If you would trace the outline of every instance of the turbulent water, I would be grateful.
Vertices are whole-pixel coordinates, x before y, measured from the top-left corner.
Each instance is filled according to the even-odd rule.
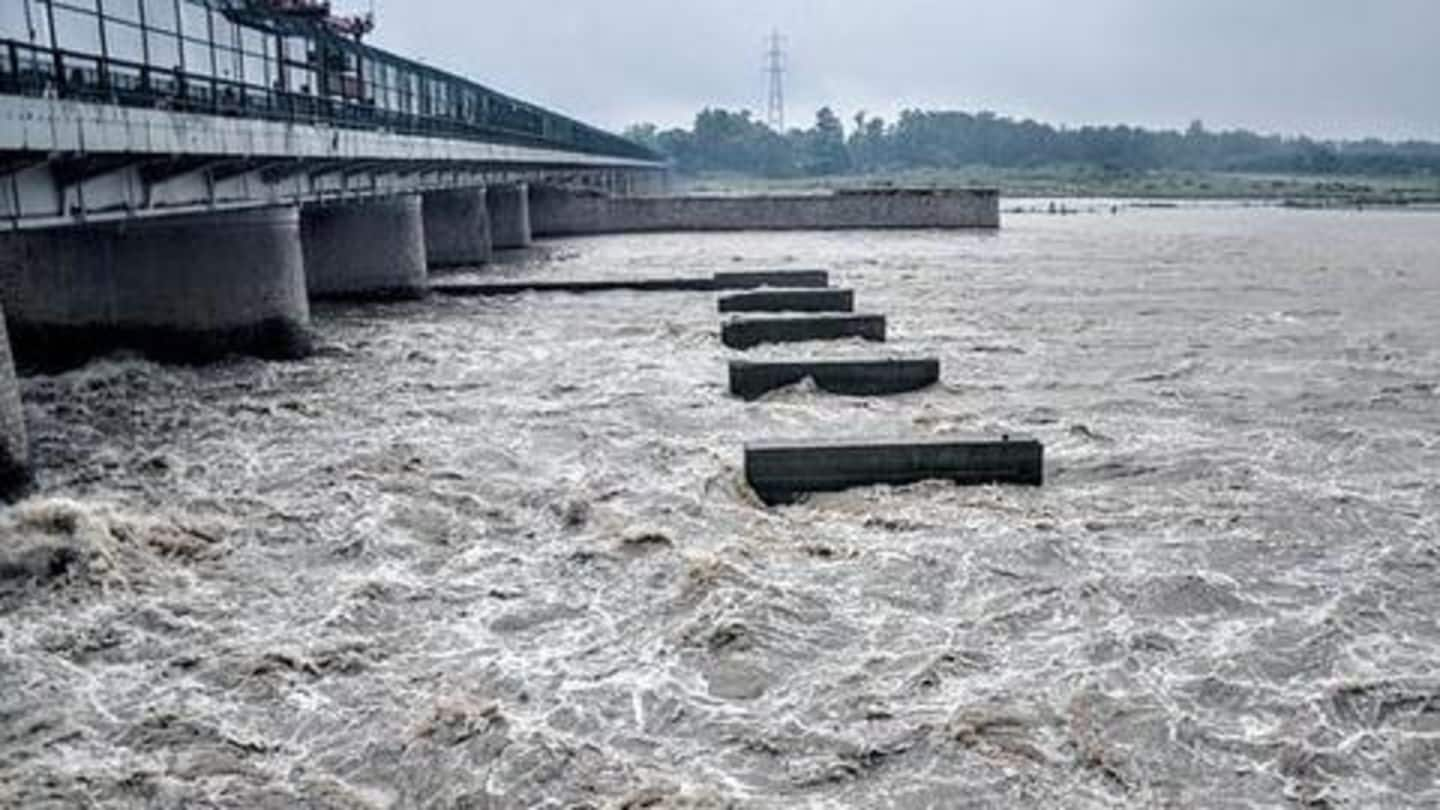
[[[888,233],[673,235],[549,242],[542,257],[494,273],[559,277],[699,275],[718,269],[824,266],[857,292],[861,309],[891,316],[888,354],[941,356],[944,385],[891,399],[844,399],[798,386],[751,404],[728,398],[714,297],[702,294],[562,295],[317,308],[318,356],[290,365],[241,360],[193,370],[116,357],[22,386],[41,479],[35,498],[0,514],[0,807],[477,808],[1427,807],[1440,798],[1440,215],[1228,209],[1124,210],[1077,216],[1010,215],[1000,234]],[[767,511],[743,484],[742,442],[766,438],[1034,434],[1048,446],[1044,489],[919,485],[822,496]],[[803,351],[858,357],[878,350],[856,342]]]

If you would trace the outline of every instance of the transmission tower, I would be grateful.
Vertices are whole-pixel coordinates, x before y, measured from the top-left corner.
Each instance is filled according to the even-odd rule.
[[[767,38],[766,61],[765,71],[769,79],[769,89],[766,121],[771,129],[782,134],[785,130],[785,110],[784,77],[787,70],[786,55],[784,49],[785,41],[777,29]]]

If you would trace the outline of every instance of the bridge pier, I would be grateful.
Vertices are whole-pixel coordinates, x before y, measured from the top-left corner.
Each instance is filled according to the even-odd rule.
[[[133,348],[162,361],[203,362],[237,352],[271,358],[293,358],[309,353],[309,316],[296,207],[271,207],[17,232],[0,236],[0,298],[8,314],[14,357],[19,366],[49,369],[70,367],[117,348]]]
[[[522,183],[498,185],[490,187],[487,194],[487,201],[492,231],[493,246],[497,249],[512,249],[529,247],[532,243],[529,191],[528,183]]]
[[[480,187],[434,191],[424,194],[422,208],[426,257],[428,266],[434,268],[481,265],[491,260],[492,247],[486,188]]]
[[[307,288],[312,299],[411,299],[423,297],[428,289],[425,238],[421,194],[408,194],[381,198],[305,205],[301,213],[301,232]]]
[[[0,502],[10,500],[22,490],[29,479],[27,440],[18,389],[18,385],[5,326],[4,308],[0,308]]]

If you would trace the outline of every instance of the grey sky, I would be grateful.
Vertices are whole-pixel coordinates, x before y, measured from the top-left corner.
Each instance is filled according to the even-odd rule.
[[[492,4],[466,0],[376,0],[381,23],[374,42],[610,128],[645,119],[665,125],[687,123],[702,105],[764,111],[763,38],[776,26],[790,39],[789,119],[808,125],[816,108],[829,103],[847,119],[859,108],[891,118],[903,107],[983,109],[1058,123],[1130,123],[1181,128],[1198,116],[1212,128],[1240,126],[1266,131],[1335,137],[1440,138],[1440,0],[815,0],[522,0]]]

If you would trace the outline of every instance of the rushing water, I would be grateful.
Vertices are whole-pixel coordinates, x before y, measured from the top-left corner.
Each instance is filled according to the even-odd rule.
[[[612,807],[1420,807],[1440,804],[1440,223],[1435,214],[1196,208],[1060,217],[1013,215],[999,234],[895,233],[672,235],[549,242],[546,258],[492,272],[579,277],[680,274],[783,265],[830,267],[866,309],[891,316],[890,353],[940,355],[944,385],[891,399],[837,399],[800,386],[749,404],[728,398],[713,296],[698,294],[562,295],[317,308],[321,351],[307,362],[171,368],[119,357],[23,385],[41,479],[37,498],[0,514],[10,574],[0,580],[0,805],[20,807],[431,808]],[[1034,434],[1048,445],[1048,486],[1037,490],[926,485],[821,496],[794,507],[767,511],[743,486],[741,443],[757,438],[996,434]],[[874,355],[875,346],[840,344],[751,354]]]

